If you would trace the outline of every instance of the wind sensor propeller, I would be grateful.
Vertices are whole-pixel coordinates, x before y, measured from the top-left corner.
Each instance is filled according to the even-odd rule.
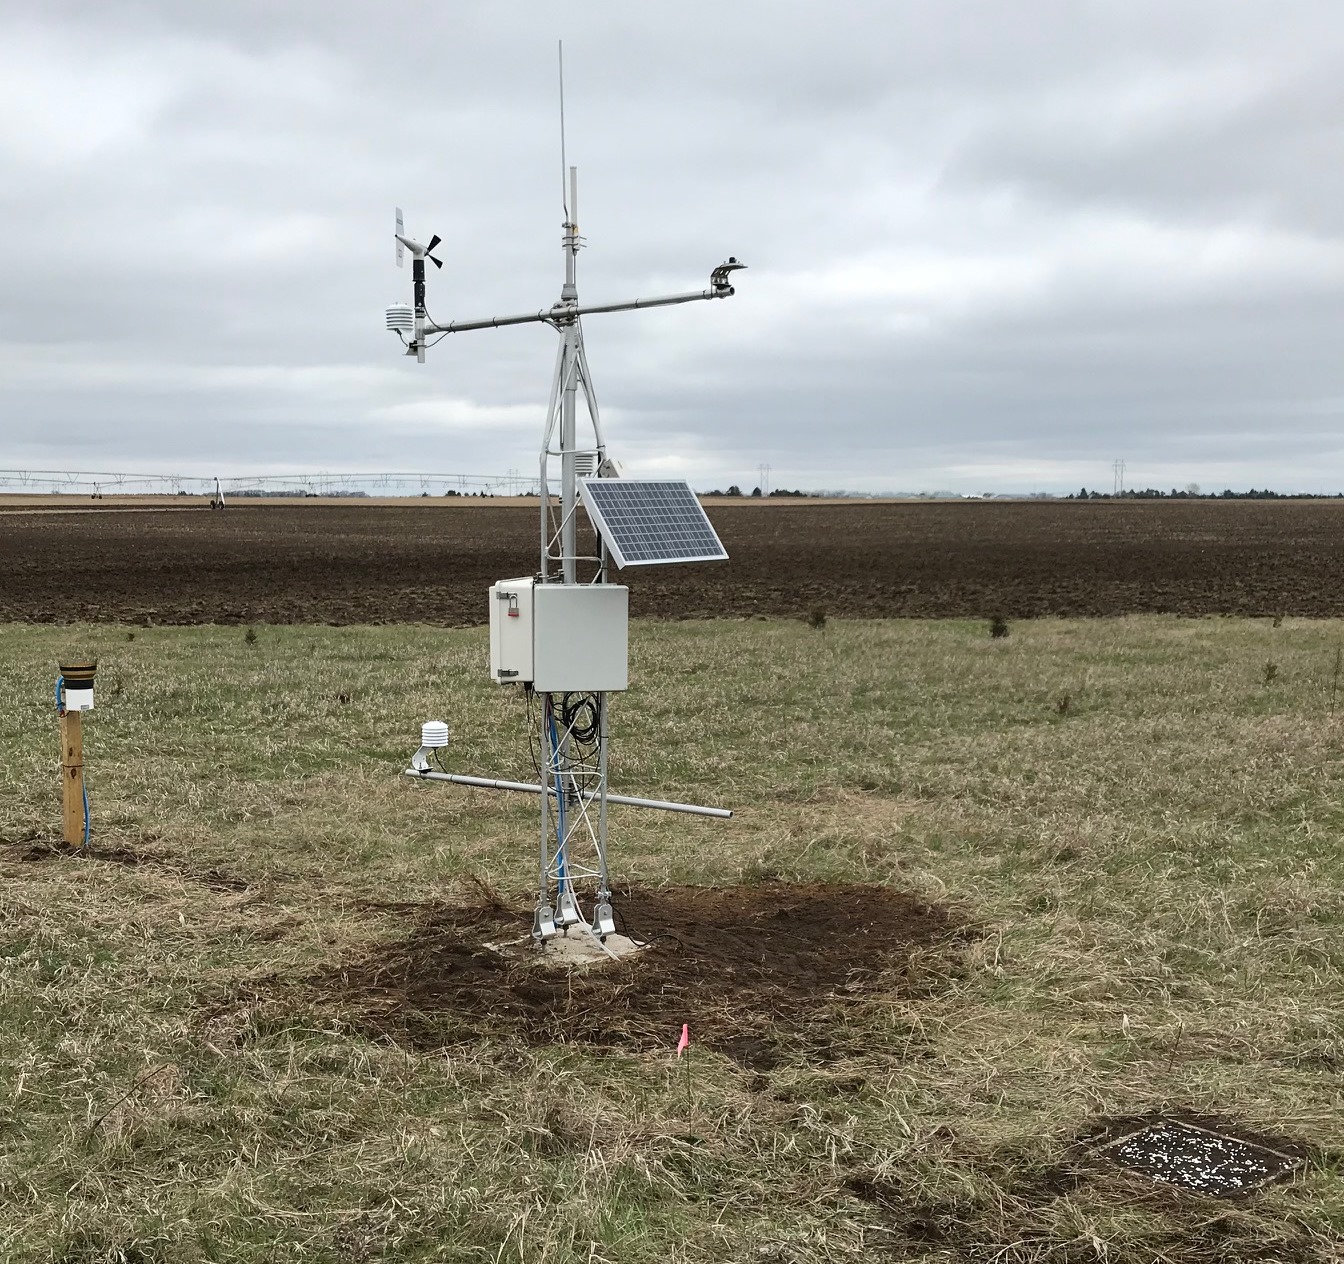
[[[443,240],[435,233],[426,246],[405,235],[402,209],[398,206],[395,213],[396,264],[400,268],[404,266],[404,250],[410,250],[412,257],[414,307],[396,303],[387,309],[387,328],[397,334],[407,346],[407,355],[415,355],[419,363],[424,363],[424,329],[427,319],[425,304],[426,289],[424,261],[427,257],[441,270],[443,263],[431,253]],[[406,343],[406,332],[412,333],[412,342]]]

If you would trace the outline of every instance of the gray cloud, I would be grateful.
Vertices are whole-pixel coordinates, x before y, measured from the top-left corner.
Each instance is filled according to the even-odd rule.
[[[433,279],[429,306],[440,320],[540,308],[557,295],[561,263],[554,40],[566,38],[570,159],[581,167],[581,294],[595,300],[694,287],[729,252],[752,264],[732,302],[588,321],[585,332],[612,443],[634,473],[682,469],[700,486],[753,481],[757,462],[771,462],[777,486],[1062,490],[1108,482],[1111,458],[1126,458],[1132,483],[1344,488],[1344,17],[1333,3],[925,4],[588,5],[567,23],[554,5],[473,3],[409,10],[362,4],[58,4],[0,15],[0,465],[185,470],[412,468],[470,472],[532,468],[555,342],[543,327],[448,338],[421,369],[399,357],[380,312],[409,288],[392,264],[391,205],[402,203],[412,232],[445,236],[447,268]]]

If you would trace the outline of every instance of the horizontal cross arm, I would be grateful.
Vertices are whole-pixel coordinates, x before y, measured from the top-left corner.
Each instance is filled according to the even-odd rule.
[[[558,304],[551,308],[522,314],[465,321],[456,321],[441,325],[426,319],[423,332],[427,335],[444,334],[532,323],[563,324],[581,316],[653,308],[730,297],[735,291],[730,285],[691,292],[650,298],[640,298],[618,303],[589,305],[571,304]]]

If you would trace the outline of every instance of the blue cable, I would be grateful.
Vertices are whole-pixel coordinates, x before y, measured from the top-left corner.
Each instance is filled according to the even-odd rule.
[[[82,788],[84,821],[82,847],[87,848],[90,840],[90,809],[86,783],[82,782]],[[64,677],[62,675],[57,677],[55,685],[55,701],[58,711],[64,710]]]
[[[557,782],[555,791],[557,808],[557,876],[561,892],[565,891],[567,884],[565,813],[565,797],[563,787]],[[555,723],[553,707],[548,694],[546,701],[546,713],[550,734],[551,750],[550,759],[552,770],[558,770],[558,735]]]

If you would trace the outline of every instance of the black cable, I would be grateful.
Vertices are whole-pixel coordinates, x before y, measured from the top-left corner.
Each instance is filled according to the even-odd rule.
[[[683,940],[673,932],[660,932],[649,936],[639,937],[637,941],[646,947],[651,946],[661,941],[669,940],[675,944],[679,951],[686,952],[686,946]],[[635,939],[637,937],[627,935],[627,938]]]
[[[570,739],[568,754],[569,770],[576,788],[584,792],[590,789],[592,780],[600,773],[600,748],[597,744],[598,729],[595,717],[591,717],[580,726],[581,731],[577,734],[569,730],[570,716],[581,711],[585,703],[592,705],[592,695],[573,695],[579,699],[567,715],[564,702],[561,702],[559,718],[565,721],[565,729]],[[544,753],[539,735],[540,725],[536,707],[537,692],[529,685],[525,685],[529,748],[529,752],[534,770],[540,780],[545,780],[543,773]],[[572,695],[564,695],[566,700]]]
[[[612,907],[613,914],[622,935],[647,947],[659,941],[668,940],[672,941],[680,951],[685,951],[686,946],[683,940],[674,933],[669,931],[657,932],[649,936],[631,933],[628,922],[619,904],[614,903]]]
[[[600,711],[597,695],[590,693],[566,693],[563,697],[561,713],[565,728],[575,742],[584,747],[594,746],[598,742],[600,726]]]

